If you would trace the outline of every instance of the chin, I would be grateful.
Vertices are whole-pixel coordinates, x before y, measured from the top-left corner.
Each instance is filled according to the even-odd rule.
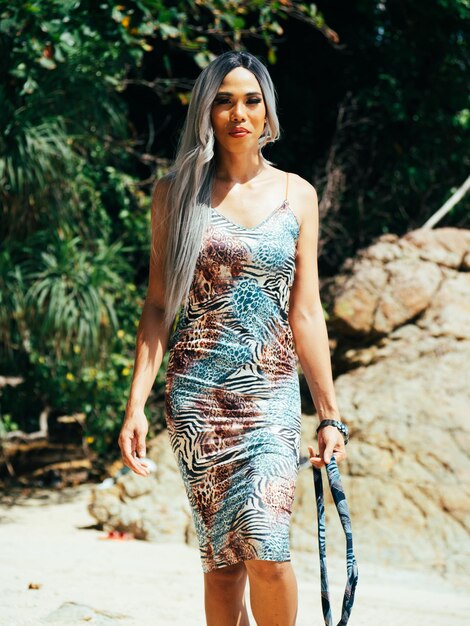
[[[231,140],[221,143],[220,141],[221,146],[229,152],[239,153],[248,151],[258,147],[257,141],[249,140],[246,137],[245,139]]]

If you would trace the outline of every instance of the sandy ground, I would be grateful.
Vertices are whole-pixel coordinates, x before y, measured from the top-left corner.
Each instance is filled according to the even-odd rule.
[[[90,485],[58,492],[46,491],[27,498],[18,498],[10,505],[4,497],[0,509],[0,625],[17,626],[51,623],[73,626],[77,624],[124,624],[144,626],[205,626],[203,599],[203,579],[198,550],[179,544],[158,544],[139,541],[114,541],[102,539],[106,534],[93,528],[95,520],[86,511]],[[381,564],[364,562],[357,553],[359,577],[352,615],[349,622],[350,626],[463,626],[470,623],[470,579],[450,580],[433,573],[385,568]],[[297,575],[299,591],[299,608],[297,626],[321,626],[323,622],[320,600],[319,566],[317,556],[292,552],[292,562]],[[338,622],[346,575],[344,560],[328,556],[328,566],[334,624]],[[78,603],[74,611],[67,614],[65,603]],[[39,589],[27,589],[30,583],[40,584]],[[249,606],[249,585],[246,592]],[[81,616],[72,618],[72,612]]]

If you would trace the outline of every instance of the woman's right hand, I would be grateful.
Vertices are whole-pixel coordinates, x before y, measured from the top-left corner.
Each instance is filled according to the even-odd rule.
[[[136,473],[143,476],[148,476],[150,472],[147,466],[141,460],[146,454],[146,436],[148,432],[148,422],[143,408],[136,408],[131,410],[127,410],[120,432],[118,442],[121,452],[123,463]]]

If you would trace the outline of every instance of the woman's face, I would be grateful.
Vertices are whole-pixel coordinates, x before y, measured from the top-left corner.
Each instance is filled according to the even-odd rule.
[[[266,109],[262,92],[257,79],[252,72],[242,67],[237,67],[229,72],[225,77],[219,88],[211,109],[211,120],[216,141],[224,148],[231,152],[243,152],[254,149],[257,153],[259,147],[258,139],[263,133],[266,114]],[[229,134],[238,127],[246,130],[243,134]]]

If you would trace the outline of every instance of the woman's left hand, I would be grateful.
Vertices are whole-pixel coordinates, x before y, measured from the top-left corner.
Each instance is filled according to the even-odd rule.
[[[315,450],[313,446],[308,446],[310,457],[309,459],[313,466],[317,468],[321,468],[330,462],[333,453],[338,464],[344,460],[347,456],[343,434],[334,425],[329,425],[322,428],[318,431],[318,446],[319,450]]]

